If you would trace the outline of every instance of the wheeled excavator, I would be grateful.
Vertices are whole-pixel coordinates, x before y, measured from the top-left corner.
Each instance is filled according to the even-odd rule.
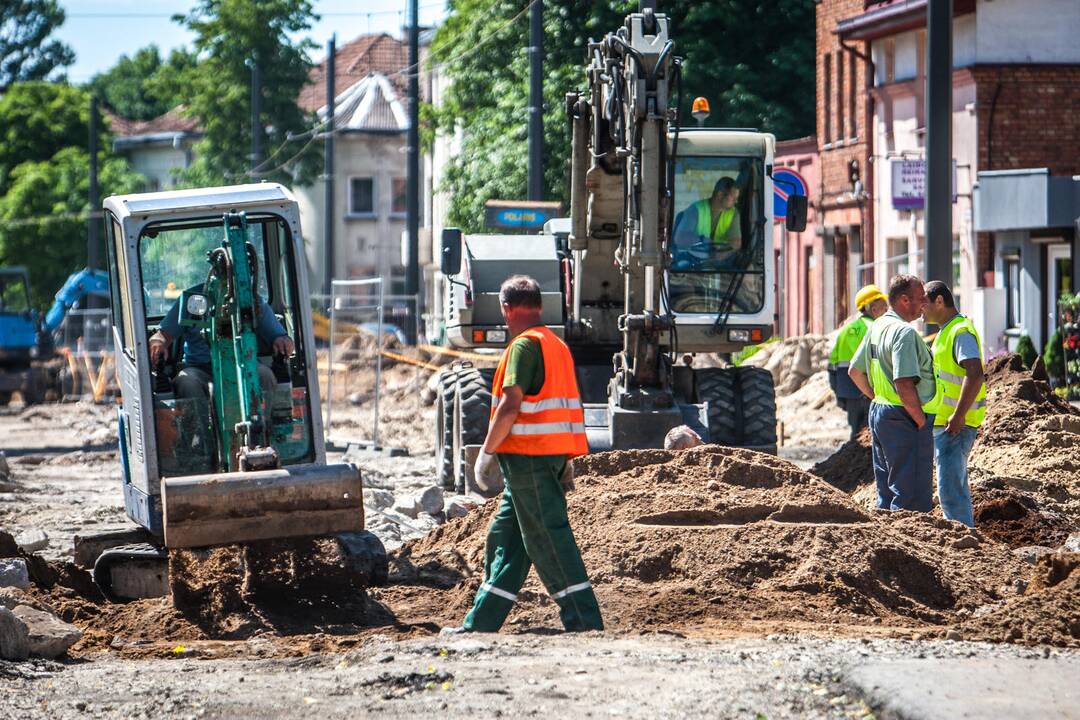
[[[623,26],[587,46],[586,90],[566,94],[566,110],[572,132],[570,217],[549,221],[541,235],[464,235],[456,229],[444,229],[442,240],[443,307],[448,341],[457,348],[498,348],[509,339],[500,313],[499,286],[510,274],[525,273],[539,281],[543,297],[543,321],[566,341],[574,355],[591,451],[659,447],[670,428],[687,423],[709,442],[776,452],[775,397],[770,373],[754,367],[703,367],[694,361],[697,353],[729,354],[771,338],[774,323],[775,283],[771,217],[775,139],[771,134],[744,129],[680,128],[681,60],[675,56],[669,18],[644,2],[640,11],[626,16]],[[446,485],[463,486],[467,471],[466,449],[484,441],[490,404],[491,370],[459,365],[444,372],[439,395],[436,449],[440,477]],[[786,227],[800,232],[806,224],[806,197],[791,196]]]
[[[331,540],[335,563],[360,586],[378,585],[386,580],[387,560],[381,541],[365,530],[361,471],[351,463],[327,464],[323,438],[311,314],[298,206],[290,192],[278,184],[263,184],[115,196],[105,199],[110,288],[117,370],[122,402],[118,410],[120,468],[125,510],[137,529],[76,538],[76,561],[93,567],[93,578],[106,596],[119,601],[169,594],[168,550],[299,537],[321,537]],[[209,399],[181,395],[173,381],[186,360],[177,338],[166,362],[151,363],[148,340],[176,303],[182,339],[194,331],[209,346]],[[260,314],[270,310],[295,343],[290,357],[276,355],[255,332]],[[276,380],[270,397],[264,397],[258,364],[269,365]]]

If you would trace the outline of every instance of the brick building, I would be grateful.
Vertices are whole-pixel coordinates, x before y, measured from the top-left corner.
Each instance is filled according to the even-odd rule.
[[[1047,316],[1066,268],[1076,257],[1072,226],[1013,228],[999,212],[988,226],[978,211],[980,186],[990,182],[1007,194],[1000,171],[1023,171],[1022,177],[1053,177],[1054,198],[1072,193],[1054,177],[1080,174],[1080,42],[1080,3],[1075,0],[954,0],[953,43],[954,283],[964,310],[975,317],[991,349],[1025,333],[1039,342],[1048,332]],[[922,202],[925,150],[926,0],[820,0],[817,15],[817,122],[821,168],[818,230],[824,241],[823,283],[832,282],[836,292],[831,319],[826,309],[826,320],[841,321],[859,284],[872,279],[882,285],[896,271],[922,272],[925,243]],[[1011,271],[1031,295],[1025,303],[1008,301]],[[1054,207],[1055,223],[1073,210]],[[1008,264],[1022,254],[1019,274]],[[1046,258],[1061,259],[1063,252],[1070,262],[1055,265]],[[857,161],[859,186],[849,173]],[[1013,222],[1031,224],[1033,218],[1016,218]],[[1026,239],[1008,231],[1027,231]]]

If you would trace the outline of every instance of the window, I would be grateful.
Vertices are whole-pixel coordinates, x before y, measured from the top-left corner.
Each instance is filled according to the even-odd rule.
[[[845,123],[844,100],[845,93],[844,82],[844,58],[842,50],[836,53],[836,100],[837,122],[837,140],[842,142],[845,137]]]
[[[853,140],[858,140],[858,134],[856,116],[856,96],[857,92],[856,71],[856,64],[857,58],[852,52],[848,57],[849,61],[848,86],[848,91],[849,99],[848,106],[849,118],[848,129],[849,137]]]
[[[374,188],[374,179],[370,177],[351,177],[349,181],[349,198],[348,215],[375,215]]]
[[[832,53],[825,53],[823,60],[823,77],[824,87],[823,91],[824,109],[824,130],[823,135],[826,146],[832,143],[832,138]]]
[[[392,179],[392,190],[391,213],[394,215],[405,215],[407,212],[407,185],[406,178],[400,177],[396,177]]]
[[[904,237],[898,237],[888,239],[889,256],[887,260],[888,275],[890,278],[896,275],[909,273],[909,247],[908,238]]]
[[[1022,327],[1021,310],[1021,295],[1020,286],[1021,282],[1020,267],[1020,255],[1003,256],[1003,271],[1006,294],[1006,328],[1018,328]]]

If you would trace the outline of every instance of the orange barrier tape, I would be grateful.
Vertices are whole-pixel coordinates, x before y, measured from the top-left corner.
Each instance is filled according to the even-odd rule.
[[[416,359],[388,351],[384,350],[381,352],[382,356],[410,364],[432,371],[437,371],[441,370],[441,367]]]
[[[417,348],[433,354],[444,354],[456,357],[493,363],[497,363],[499,359],[499,355],[491,355],[475,353],[437,346],[423,344],[416,346]]]

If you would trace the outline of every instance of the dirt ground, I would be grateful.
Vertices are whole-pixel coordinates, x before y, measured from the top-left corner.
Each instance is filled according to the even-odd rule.
[[[161,599],[112,606],[71,578],[34,590],[37,600],[85,630],[66,663],[0,664],[0,675],[13,692],[0,694],[0,717],[68,717],[88,710],[101,717],[132,717],[164,707],[166,716],[225,717],[237,715],[338,717],[359,710],[398,718],[438,709],[453,716],[567,709],[635,716],[863,717],[885,703],[845,674],[869,655],[916,661],[929,657],[1002,658],[1075,671],[1077,656],[1069,648],[1080,636],[1075,611],[1080,572],[1026,562],[1012,550],[1020,544],[1052,544],[1065,531],[1015,517],[1015,484],[1004,484],[984,502],[986,529],[976,533],[934,517],[870,513],[859,499],[801,470],[832,452],[847,438],[842,412],[824,402],[813,411],[831,415],[834,428],[804,444],[789,443],[781,452],[799,463],[708,446],[674,455],[660,451],[604,454],[580,462],[577,491],[570,497],[571,519],[605,615],[607,632],[571,638],[547,638],[558,629],[557,610],[533,575],[502,636],[442,641],[433,637],[441,626],[459,623],[480,580],[482,539],[494,502],[444,524],[394,553],[389,587],[244,604],[212,585],[191,586],[185,609]],[[51,543],[37,554],[63,568],[75,534],[125,527],[110,406],[70,404],[0,410],[0,446],[12,466],[11,486],[0,492],[0,528],[15,534],[30,527],[46,531]],[[366,456],[361,463],[370,488],[416,487],[433,481],[429,407],[416,397],[428,374],[400,365],[385,376],[398,389],[381,413],[411,457]],[[355,389],[344,388],[334,411],[361,424],[364,405],[348,401]],[[947,637],[1042,646],[1035,649],[933,640]],[[131,690],[115,698],[112,677]],[[652,677],[667,677],[653,692]]]

